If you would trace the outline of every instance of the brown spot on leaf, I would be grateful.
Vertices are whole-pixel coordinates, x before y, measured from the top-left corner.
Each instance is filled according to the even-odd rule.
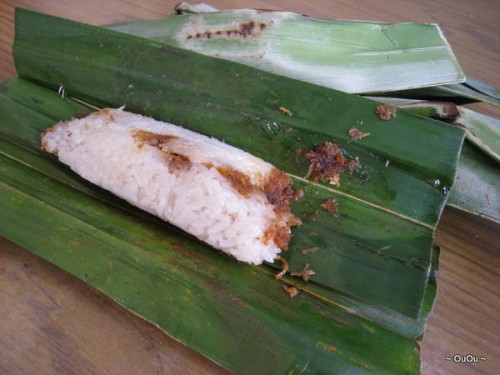
[[[299,293],[299,289],[297,287],[293,286],[289,287],[283,286],[285,291],[289,296],[291,298],[292,298],[296,297]]]
[[[301,250],[301,253],[304,255],[308,254],[313,253],[319,250],[319,247],[317,246],[313,246],[315,247],[312,247]]]
[[[336,351],[337,349],[334,345],[328,344],[322,341],[320,341],[319,343],[318,341],[318,346],[319,346],[325,350],[329,351],[330,352]]]
[[[181,244],[177,243],[171,243],[171,246],[174,251],[180,254],[184,257],[191,257],[192,255],[192,253],[185,247]]]
[[[231,302],[238,305],[243,307],[245,308],[249,308],[250,306],[245,302],[239,298],[235,296],[230,294],[226,294],[227,299]]]
[[[287,108],[282,106],[278,108],[280,109],[279,110],[285,115],[291,117],[293,114],[293,112]]]
[[[306,220],[304,221],[314,222],[316,221],[316,217],[318,213],[318,211],[316,210],[309,212],[303,212],[301,215],[302,219]]]
[[[265,30],[268,25],[264,22],[260,22],[257,28],[256,22],[252,20],[240,23],[238,26],[220,30],[210,30],[200,31],[196,33],[194,37],[197,39],[203,38],[208,39],[227,38],[236,39],[240,38],[245,39],[250,37],[254,37],[259,35]],[[186,38],[188,40],[192,39],[193,35],[189,34]]]
[[[363,132],[355,128],[351,128],[348,133],[352,140],[359,140],[371,134],[369,133]]]
[[[322,203],[321,206],[322,208],[333,216],[337,217],[339,215],[338,210],[338,204],[336,199],[335,198],[331,198]]]
[[[299,188],[294,191],[292,199],[293,201],[297,201],[301,199],[304,195],[304,193],[303,189]]]
[[[378,117],[383,120],[389,120],[395,117],[396,117],[396,111],[397,111],[396,107],[390,105],[385,104],[377,106],[375,111]]]
[[[357,159],[347,159],[338,145],[331,142],[326,142],[314,150],[308,151],[305,155],[310,162],[309,170],[305,177],[313,181],[324,180],[328,180],[330,184],[340,186],[340,174],[345,171],[352,172],[359,168],[359,163]]]
[[[308,281],[310,277],[316,274],[314,271],[309,268],[310,266],[309,264],[305,264],[305,265],[303,269],[299,271],[295,271],[290,273],[291,276],[297,276],[302,278],[303,280]]]

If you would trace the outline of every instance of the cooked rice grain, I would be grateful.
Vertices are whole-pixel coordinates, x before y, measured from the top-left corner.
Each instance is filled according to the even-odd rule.
[[[264,261],[271,262],[281,250],[277,245],[278,240],[266,238],[265,233],[270,228],[278,225],[289,233],[284,250],[288,245],[290,226],[300,224],[289,209],[289,200],[291,179],[268,163],[243,151],[209,137],[166,123],[118,109],[103,109],[84,118],[59,123],[42,135],[42,148],[58,156],[59,160],[67,165],[84,178],[112,192],[130,203],[171,223],[211,245],[244,262],[259,264]],[[278,175],[281,185],[284,177],[288,179],[287,190],[283,192],[287,205],[284,209],[270,202],[265,190]],[[245,183],[244,194],[240,183]]]

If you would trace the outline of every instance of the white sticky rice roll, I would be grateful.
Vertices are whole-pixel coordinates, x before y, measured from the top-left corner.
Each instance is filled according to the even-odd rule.
[[[286,249],[290,236],[290,226],[300,224],[292,214],[288,205],[292,199],[291,180],[284,174],[265,161],[219,141],[177,126],[118,109],[103,109],[86,117],[59,123],[42,134],[42,149],[54,154],[63,162],[84,178],[126,200],[130,203],[167,221],[241,261],[256,264],[273,261],[281,249]]]

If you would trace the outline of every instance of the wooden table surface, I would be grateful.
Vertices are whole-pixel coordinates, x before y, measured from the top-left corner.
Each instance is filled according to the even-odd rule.
[[[155,327],[132,314],[72,276],[10,242],[0,238],[0,374],[222,374],[227,373],[212,362],[172,339]],[[441,247],[441,259],[438,277],[438,298],[422,344],[422,374],[500,374],[500,226],[447,207],[436,232],[436,241]],[[496,87],[500,87],[500,4],[494,0],[384,0],[376,2],[369,0],[324,0],[254,1],[246,0],[232,1],[206,0],[205,2],[220,9],[241,8],[283,9],[324,18],[359,19],[394,22],[411,21],[439,23],[466,74]],[[30,1],[0,0],[0,82],[15,74],[11,53],[14,6],[20,6],[96,25],[141,18],[157,18],[171,13],[176,1],[154,0],[139,1],[101,0],[46,0]],[[478,356],[478,363],[460,364],[445,359],[458,354]],[[499,110],[480,105],[481,110],[500,118]]]

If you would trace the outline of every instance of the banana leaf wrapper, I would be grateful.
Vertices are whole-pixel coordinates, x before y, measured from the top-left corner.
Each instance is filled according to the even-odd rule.
[[[380,103],[331,90],[119,33],[19,9],[17,14],[14,56],[20,79],[3,83],[0,97],[2,148],[2,234],[65,269],[225,367],[243,373],[343,372],[419,373],[418,338],[422,335],[435,293],[436,248],[432,245],[434,229],[448,197],[443,190],[451,187],[464,134],[461,129],[402,113],[390,121],[380,120],[374,111]],[[301,269],[307,262],[317,274],[308,282],[286,276],[282,282],[275,281],[276,265],[256,267],[239,264],[79,178],[49,156],[38,150],[39,133],[55,122],[91,110],[70,98],[97,106],[119,106],[209,134],[266,159],[288,172],[305,192],[304,198],[293,208],[305,222],[294,234],[292,248],[285,254],[291,269]],[[358,157],[363,167],[355,174],[342,176],[341,187],[307,181],[308,162],[296,156],[298,147],[307,150],[328,140],[338,142],[349,156]],[[337,198],[341,214],[335,217],[320,209],[322,201]],[[349,128],[360,126],[372,135],[355,143],[348,135]],[[284,293],[282,284],[295,286],[302,292],[293,299]],[[282,105],[292,110],[293,116],[285,116],[279,109]],[[302,250],[318,246],[318,251],[304,255]],[[34,227],[27,237],[25,226]]]

